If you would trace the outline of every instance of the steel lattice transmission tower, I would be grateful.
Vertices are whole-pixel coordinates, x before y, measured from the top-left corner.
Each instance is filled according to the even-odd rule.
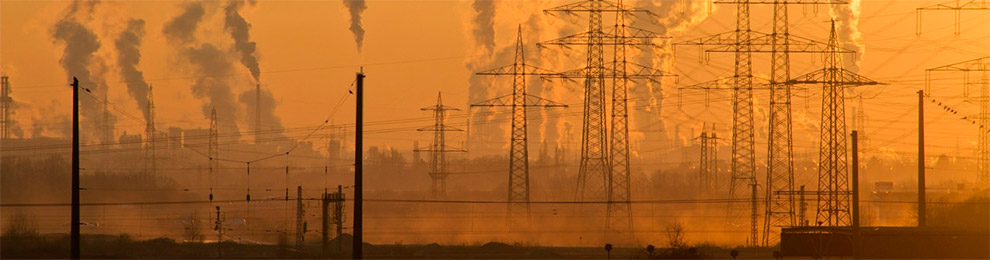
[[[523,218],[529,219],[530,213],[530,193],[527,119],[527,108],[535,107],[540,108],[567,107],[567,105],[535,96],[527,94],[526,77],[533,75],[552,75],[557,73],[526,64],[521,26],[518,27],[514,64],[476,73],[480,75],[501,76],[512,76],[513,86],[511,94],[484,101],[476,104],[472,104],[471,107],[510,107],[512,112],[510,149],[509,154],[509,168],[507,216],[511,222]]]
[[[584,68],[564,72],[560,74],[548,76],[569,79],[584,78],[585,94],[583,126],[582,131],[582,151],[577,188],[577,196],[578,200],[603,199],[608,202],[606,220],[607,230],[625,232],[632,230],[631,208],[629,186],[628,110],[627,91],[629,81],[643,79],[659,83],[660,78],[675,75],[642,65],[631,63],[625,58],[626,49],[632,46],[643,46],[658,47],[654,41],[663,37],[655,33],[627,26],[624,16],[636,13],[652,15],[648,10],[628,8],[620,1],[616,3],[598,0],[587,0],[550,9],[544,12],[562,12],[566,13],[587,12],[589,17],[589,31],[541,43],[540,46],[554,45],[565,46],[575,45],[587,47],[587,62]],[[613,82],[612,97],[611,132],[605,130],[605,80],[610,78]],[[616,21],[612,30],[605,31],[602,22],[602,16],[604,12],[614,13]],[[613,61],[610,65],[604,61],[604,46],[614,46]],[[593,185],[600,180],[602,185]],[[607,139],[611,148],[605,143]]]
[[[709,193],[717,191],[717,174],[718,170],[717,161],[717,143],[719,139],[716,134],[714,122],[709,130],[707,123],[703,123],[702,132],[699,137],[700,143],[701,156],[699,162],[699,177],[698,181],[700,193]]]
[[[771,54],[770,99],[770,111],[768,157],[768,170],[766,187],[766,212],[762,240],[758,240],[755,234],[751,234],[750,241],[761,241],[765,245],[771,244],[770,227],[789,226],[795,224],[793,178],[793,151],[791,129],[791,86],[788,82],[789,78],[789,53],[824,53],[828,49],[826,44],[809,39],[790,35],[788,31],[788,19],[787,6],[795,4],[806,5],[844,4],[848,2],[835,0],[727,0],[714,3],[737,5],[737,30],[679,43],[679,45],[714,46],[704,52],[736,52],[736,82],[733,100],[734,117],[733,146],[733,180],[739,180],[730,184],[730,193],[735,199],[743,180],[752,179],[755,184],[755,159],[750,159],[749,155],[755,155],[752,134],[752,80],[751,57],[747,53],[759,52]],[[773,4],[773,32],[769,34],[756,32],[749,29],[749,5]],[[841,50],[843,54],[851,51]],[[717,85],[717,83],[710,83],[706,85]]]
[[[13,118],[12,117],[13,113],[12,109],[13,99],[9,96],[12,91],[10,86],[9,77],[7,76],[2,76],[0,79],[0,111],[0,116],[2,116],[2,119],[0,119],[0,123],[2,123],[2,129],[0,129],[0,140],[7,139],[11,138],[10,133],[10,129],[13,122]]]
[[[431,169],[429,173],[432,180],[432,185],[431,192],[433,198],[442,198],[446,196],[446,180],[449,174],[446,153],[453,152],[464,152],[464,150],[458,149],[452,149],[446,145],[446,138],[445,133],[452,131],[464,131],[460,129],[446,125],[446,115],[447,111],[459,111],[459,109],[443,105],[441,94],[438,92],[437,105],[421,108],[422,111],[433,111],[435,121],[434,125],[418,129],[418,131],[423,131],[434,132],[434,139],[430,148],[417,150],[415,152],[420,152],[427,151],[431,153]]]
[[[146,136],[145,150],[146,168],[151,173],[155,173],[157,165],[156,150],[156,140],[155,113],[155,109],[153,91],[153,87],[149,85],[148,93],[147,114],[145,134]]]
[[[738,199],[747,197],[742,193],[751,189],[742,189],[747,186],[755,187],[756,183],[755,174],[755,136],[754,132],[753,101],[754,78],[752,71],[752,49],[750,21],[750,4],[748,0],[736,1],[736,31],[724,33],[705,38],[680,43],[676,45],[717,45],[727,47],[734,53],[734,72],[733,77],[718,79],[686,88],[716,89],[728,87],[732,92],[732,110],[733,116],[729,194],[729,199]],[[733,210],[731,202],[727,209],[730,221],[741,217],[736,214],[743,210]],[[750,241],[754,244],[757,239],[756,225],[751,225]]]
[[[990,1],[986,0],[957,0],[952,2],[948,2],[922,7],[916,8],[916,34],[919,35],[922,33],[922,15],[923,11],[953,11],[955,15],[954,26],[954,33],[957,35],[961,33],[960,29],[961,19],[961,11],[990,11]]]
[[[822,105],[818,192],[818,207],[816,221],[819,225],[830,226],[847,226],[851,224],[851,204],[850,197],[852,193],[849,186],[848,157],[845,106],[845,88],[851,86],[876,85],[881,83],[874,81],[843,68],[839,44],[833,20],[828,45],[828,51],[824,56],[824,68],[801,76],[790,81],[789,84],[822,84]]]
[[[926,88],[929,88],[925,93],[930,95],[930,83],[932,72],[962,72],[964,76],[964,93],[967,97],[972,89],[979,89],[979,97],[969,99],[979,104],[980,110],[978,117],[980,126],[978,140],[978,159],[977,163],[978,173],[978,182],[981,188],[990,187],[990,129],[982,128],[982,126],[990,126],[990,56],[937,67],[926,70]],[[974,73],[978,74],[979,80],[973,80]]]

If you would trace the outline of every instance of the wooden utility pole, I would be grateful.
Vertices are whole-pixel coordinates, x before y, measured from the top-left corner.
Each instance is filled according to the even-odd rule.
[[[924,135],[924,90],[918,90],[919,99],[918,130],[918,205],[918,226],[921,227],[926,226],[926,214],[925,183],[926,185],[925,176],[925,166]]]
[[[859,192],[859,169],[858,146],[858,131],[853,130],[851,134],[851,140],[852,154],[851,158],[852,162],[852,189],[851,187],[852,193],[852,227],[859,227],[860,223]]]
[[[72,152],[71,201],[71,206],[70,257],[73,259],[80,259],[80,200],[79,196],[80,184],[80,162],[79,139],[79,83],[77,78],[73,76],[73,81],[71,85],[73,89],[72,142]]]
[[[352,259],[362,259],[362,246],[363,242],[362,229],[362,222],[363,209],[362,205],[363,199],[363,166],[363,102],[363,80],[365,77],[363,70],[356,75],[356,101],[355,146],[355,163],[354,167],[355,171],[354,180],[354,216],[352,254]]]

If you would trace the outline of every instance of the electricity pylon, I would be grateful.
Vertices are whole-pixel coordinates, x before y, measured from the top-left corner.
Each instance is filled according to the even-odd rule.
[[[615,3],[598,0],[587,0],[550,9],[544,12],[562,12],[566,13],[585,12],[589,13],[589,31],[541,43],[541,46],[551,45],[564,46],[576,45],[587,47],[587,62],[584,68],[564,72],[560,74],[548,76],[568,79],[585,78],[585,101],[582,134],[582,153],[578,177],[577,196],[578,200],[597,199],[605,199],[607,203],[606,228],[609,231],[627,232],[632,230],[631,208],[629,186],[628,112],[627,93],[628,82],[637,79],[644,79],[659,83],[659,78],[674,75],[645,66],[628,62],[625,57],[626,47],[631,46],[645,46],[658,47],[654,41],[659,38],[664,38],[655,33],[627,26],[625,20],[625,15],[639,13],[653,15],[648,10],[628,8],[619,1]],[[606,145],[605,114],[605,79],[612,79],[613,83],[612,99],[611,130],[608,139],[611,149]],[[602,22],[603,12],[615,13],[616,22],[613,30],[605,31]],[[614,47],[613,63],[609,64],[604,62],[604,50],[606,45]],[[601,186],[596,186],[589,190],[589,182],[595,182],[601,180]]]
[[[974,98],[970,97],[970,101],[975,102],[979,104],[980,110],[978,117],[980,126],[990,126],[990,56],[984,57],[952,64],[937,67],[926,70],[926,93],[930,94],[930,82],[932,72],[962,72],[964,76],[964,95],[968,96],[971,89],[979,89],[980,93],[978,97]],[[978,144],[978,159],[977,163],[978,173],[978,182],[981,188],[990,187],[990,129],[981,128],[979,129]],[[972,80],[973,73],[979,73],[980,80]]]
[[[960,33],[960,21],[961,11],[990,11],[990,1],[986,0],[957,0],[952,2],[948,2],[922,7],[916,8],[916,34],[920,35],[922,31],[922,15],[923,11],[954,11],[955,16],[954,25],[954,34],[959,35]]]
[[[501,76],[513,76],[513,86],[511,94],[484,101],[476,104],[472,104],[471,107],[511,107],[512,112],[510,149],[509,154],[509,169],[507,217],[511,226],[516,221],[530,218],[530,193],[527,119],[527,109],[532,107],[541,108],[567,107],[567,105],[535,96],[527,94],[526,77],[532,75],[549,75],[556,74],[550,71],[526,64],[522,34],[520,25],[518,28],[515,57],[514,64],[476,73],[480,75]]]
[[[790,78],[789,53],[824,53],[827,45],[816,41],[791,35],[788,31],[788,5],[798,4],[802,5],[843,4],[848,2],[836,0],[728,0],[715,3],[737,4],[737,23],[749,24],[749,10],[740,6],[758,4],[773,4],[773,32],[769,34],[754,32],[737,24],[737,31],[724,33],[685,42],[679,45],[715,45],[715,48],[706,50],[706,54],[710,52],[771,52],[769,133],[766,193],[766,213],[764,223],[762,245],[769,245],[776,240],[776,236],[771,239],[770,232],[771,227],[790,226],[795,224],[795,204],[793,196],[793,153],[791,119],[791,85],[787,83]],[[737,71],[751,65],[750,58],[742,58],[743,64],[738,63],[741,58],[737,55]],[[733,183],[730,187],[730,193],[734,193],[733,186],[738,185]],[[739,35],[742,30],[749,32]],[[751,109],[741,113],[751,113]],[[734,117],[734,122],[742,121]],[[755,235],[751,234],[751,239],[755,240]],[[755,164],[752,175],[755,176]],[[747,154],[751,151],[741,150]]]
[[[822,104],[818,194],[818,207],[816,221],[819,225],[830,226],[849,226],[851,219],[850,199],[851,191],[849,185],[847,140],[845,110],[845,87],[882,84],[843,68],[839,44],[833,20],[828,45],[828,51],[824,56],[824,68],[789,80],[788,84],[822,84]]]
[[[699,177],[698,181],[699,187],[699,193],[709,193],[717,191],[717,174],[718,170],[717,161],[717,143],[720,138],[717,137],[714,123],[711,124],[710,133],[707,123],[703,123],[702,132],[699,137],[701,145],[701,155],[699,163]]]
[[[422,111],[433,111],[435,121],[434,125],[418,129],[418,131],[423,131],[434,132],[434,140],[430,148],[417,150],[415,152],[420,152],[427,151],[431,153],[431,171],[428,173],[432,180],[432,184],[431,193],[433,198],[442,198],[446,196],[446,181],[449,174],[446,153],[453,152],[464,152],[464,150],[458,149],[450,149],[446,144],[446,138],[445,133],[451,131],[462,131],[462,130],[445,124],[447,111],[459,111],[459,109],[443,105],[441,94],[438,93],[437,105],[421,108]]]
[[[149,84],[148,95],[146,127],[145,131],[146,133],[146,142],[145,146],[146,158],[146,169],[153,174],[156,172],[157,161],[156,154],[156,129],[154,120],[155,116],[155,107],[154,103],[153,88]]]

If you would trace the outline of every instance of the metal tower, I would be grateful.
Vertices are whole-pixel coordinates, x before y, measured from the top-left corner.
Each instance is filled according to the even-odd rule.
[[[434,125],[418,129],[418,131],[427,131],[434,132],[434,140],[429,149],[424,149],[416,150],[416,152],[427,151],[431,152],[431,170],[429,174],[432,179],[432,187],[431,189],[433,198],[441,198],[446,196],[446,180],[449,174],[447,166],[446,153],[453,152],[464,152],[464,150],[458,149],[450,149],[446,144],[445,133],[449,131],[462,131],[462,130],[445,124],[446,118],[446,111],[459,111],[459,109],[443,105],[441,94],[438,93],[437,105],[422,108],[423,111],[433,111],[435,121]]]
[[[658,82],[661,77],[674,75],[645,66],[628,62],[624,56],[627,46],[646,46],[657,47],[654,40],[662,37],[655,33],[627,26],[625,20],[625,15],[637,13],[652,14],[647,10],[628,8],[620,1],[616,3],[598,0],[587,0],[549,9],[544,12],[561,12],[565,13],[588,12],[588,31],[558,39],[540,43],[541,46],[552,45],[563,46],[578,45],[587,47],[587,62],[584,68],[569,71],[547,77],[556,77],[568,79],[584,78],[585,94],[581,158],[577,188],[577,199],[582,200],[605,199],[607,203],[606,225],[608,231],[632,231],[632,224],[629,185],[629,174],[627,92],[628,82],[635,79],[642,79]],[[605,78],[613,80],[611,125],[612,129],[608,139],[611,149],[606,145],[605,114]],[[602,16],[604,12],[615,13],[616,22],[613,30],[605,31],[602,22]],[[614,57],[611,65],[604,62],[604,50],[606,45],[614,47]],[[601,185],[595,185],[600,180]]]
[[[978,97],[974,98],[971,97],[970,100],[979,104],[980,110],[978,117],[980,126],[990,126],[990,56],[989,56],[928,69],[926,71],[926,88],[930,88],[931,72],[962,72],[964,76],[964,94],[968,94],[972,89],[979,89],[980,93]],[[982,128],[979,129],[978,146],[978,159],[977,163],[978,173],[978,182],[981,188],[990,187],[990,130]],[[973,80],[973,73],[978,73],[979,80]],[[926,90],[927,95],[931,93],[931,90]]]
[[[844,69],[834,22],[833,20],[828,45],[829,50],[824,56],[824,68],[801,76],[787,82],[791,84],[822,84],[822,108],[819,171],[817,224],[827,226],[849,226],[851,219],[850,200],[851,191],[849,185],[847,137],[845,111],[845,87],[850,86],[875,85],[879,83]]]
[[[561,46],[578,45],[587,47],[587,61],[584,68],[570,71],[550,77],[559,77],[571,79],[584,78],[584,103],[581,158],[578,179],[577,198],[581,200],[592,199],[608,199],[608,191],[611,185],[609,181],[610,168],[607,133],[605,119],[605,84],[606,78],[626,78],[626,75],[616,75],[615,67],[609,68],[605,61],[604,49],[606,45],[654,45],[648,40],[659,37],[654,33],[622,26],[623,29],[632,31],[634,36],[619,36],[616,31],[605,31],[602,22],[603,13],[625,14],[635,12],[647,12],[646,10],[628,9],[619,4],[601,0],[585,0],[545,10],[544,13],[588,13],[588,31],[538,44],[542,46],[553,45]],[[599,185],[590,186],[589,182],[596,182],[601,181]]]
[[[145,149],[146,169],[153,174],[156,172],[157,160],[155,152],[156,145],[155,144],[156,134],[155,121],[155,107],[154,102],[153,89],[151,85],[149,85],[148,95],[147,112],[146,127],[145,132],[146,138]]]
[[[512,94],[499,97],[471,105],[471,107],[511,107],[512,111],[511,132],[511,140],[509,156],[508,206],[507,210],[510,221],[530,217],[530,197],[529,166],[527,130],[527,108],[532,107],[544,108],[561,107],[567,107],[567,105],[535,96],[527,94],[526,76],[531,75],[551,75],[555,73],[525,63],[524,47],[521,30],[521,26],[518,27],[515,57],[514,64],[476,73],[480,75],[505,76],[512,76],[513,80]]]
[[[923,11],[954,11],[955,17],[954,28],[954,32],[956,35],[960,34],[960,21],[961,11],[990,11],[990,1],[986,0],[957,0],[953,2],[948,2],[922,7],[916,9],[916,34],[920,36],[922,28],[922,15]]]
[[[0,111],[0,117],[1,115],[0,122],[2,126],[0,130],[0,140],[10,138],[10,127],[13,121],[12,116],[12,107],[13,99],[9,96],[13,89],[11,89],[8,76],[2,76],[0,79]]]
[[[701,145],[701,155],[699,163],[699,177],[698,181],[700,193],[709,193],[717,191],[717,174],[718,170],[717,161],[717,141],[720,139],[716,136],[715,129],[715,123],[711,124],[710,133],[707,123],[703,123],[702,132],[699,137]]]
[[[218,162],[219,164],[218,147],[218,121],[215,107],[213,107],[211,113],[208,143],[209,171],[211,183],[215,183],[219,172]],[[210,192],[209,199],[212,201],[214,197],[213,188],[212,184],[210,186]]]
[[[767,179],[765,183],[767,198],[763,237],[763,245],[770,245],[770,227],[791,226],[796,223],[794,197],[784,193],[794,192],[793,181],[793,155],[791,109],[791,85],[786,83],[790,78],[789,49],[787,45],[789,40],[787,4],[774,3],[773,8],[774,12],[773,23],[771,59],[769,120],[768,141],[769,145],[767,169]]]
[[[809,39],[793,36],[788,33],[787,6],[793,4],[811,5],[826,4],[845,4],[845,1],[833,0],[728,0],[715,3],[737,5],[737,30],[679,43],[679,45],[716,46],[704,52],[736,52],[734,97],[733,101],[734,116],[733,129],[733,175],[730,187],[730,197],[739,197],[736,190],[747,181],[755,182],[755,157],[752,126],[752,95],[753,83],[751,58],[748,53],[757,52],[771,52],[770,105],[770,121],[767,186],[767,208],[763,244],[770,244],[769,228],[773,226],[788,226],[794,224],[793,173],[793,163],[790,110],[790,96],[791,86],[786,82],[789,78],[789,53],[824,53],[828,45]],[[761,33],[750,30],[749,6],[755,4],[773,4],[773,33],[769,34]],[[716,83],[707,83],[703,85],[719,85]],[[850,52],[842,49],[843,53]]]

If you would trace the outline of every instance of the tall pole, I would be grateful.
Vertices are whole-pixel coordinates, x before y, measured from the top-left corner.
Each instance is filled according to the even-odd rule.
[[[363,161],[363,81],[364,77],[363,70],[356,75],[356,101],[355,136],[355,163],[354,167],[355,171],[354,180],[354,215],[352,257],[354,259],[362,259],[362,250],[363,238],[362,233],[363,193]]]
[[[626,44],[616,44],[614,48],[613,67],[614,73],[612,95],[611,128],[609,132],[609,155],[608,160],[609,166],[607,190],[607,203],[606,224],[607,232],[632,232],[633,226],[631,211],[630,194],[628,122],[628,108],[627,95],[629,80],[627,73]],[[617,38],[624,42],[628,31],[625,19],[625,13],[616,13],[615,33]],[[620,8],[624,7],[622,0],[616,1]]]
[[[71,208],[70,255],[71,259],[80,259],[80,201],[79,197],[80,181],[80,165],[79,142],[79,92],[79,83],[77,78],[73,77],[72,87],[73,89],[73,104],[72,127],[72,153],[71,202]]]
[[[790,78],[788,16],[788,3],[781,1],[774,1],[773,8],[774,12],[773,19],[772,46],[769,125],[768,141],[769,145],[767,169],[766,194],[767,201],[762,244],[767,245],[777,241],[778,237],[772,234],[775,229],[786,226],[793,226],[795,222],[793,190],[793,158],[791,104],[791,85],[787,82]]]
[[[852,153],[851,157],[852,165],[852,212],[852,227],[859,227],[860,225],[859,191],[859,169],[858,146],[858,130],[853,130],[851,134],[851,139]]]
[[[257,140],[261,139],[261,133],[262,135],[261,128],[261,95],[260,82],[256,86],[256,91],[255,116],[255,143],[261,143]]]
[[[918,226],[921,227],[926,226],[926,218],[925,183],[925,173],[924,130],[924,90],[918,90],[919,99],[918,130],[918,205]]]

